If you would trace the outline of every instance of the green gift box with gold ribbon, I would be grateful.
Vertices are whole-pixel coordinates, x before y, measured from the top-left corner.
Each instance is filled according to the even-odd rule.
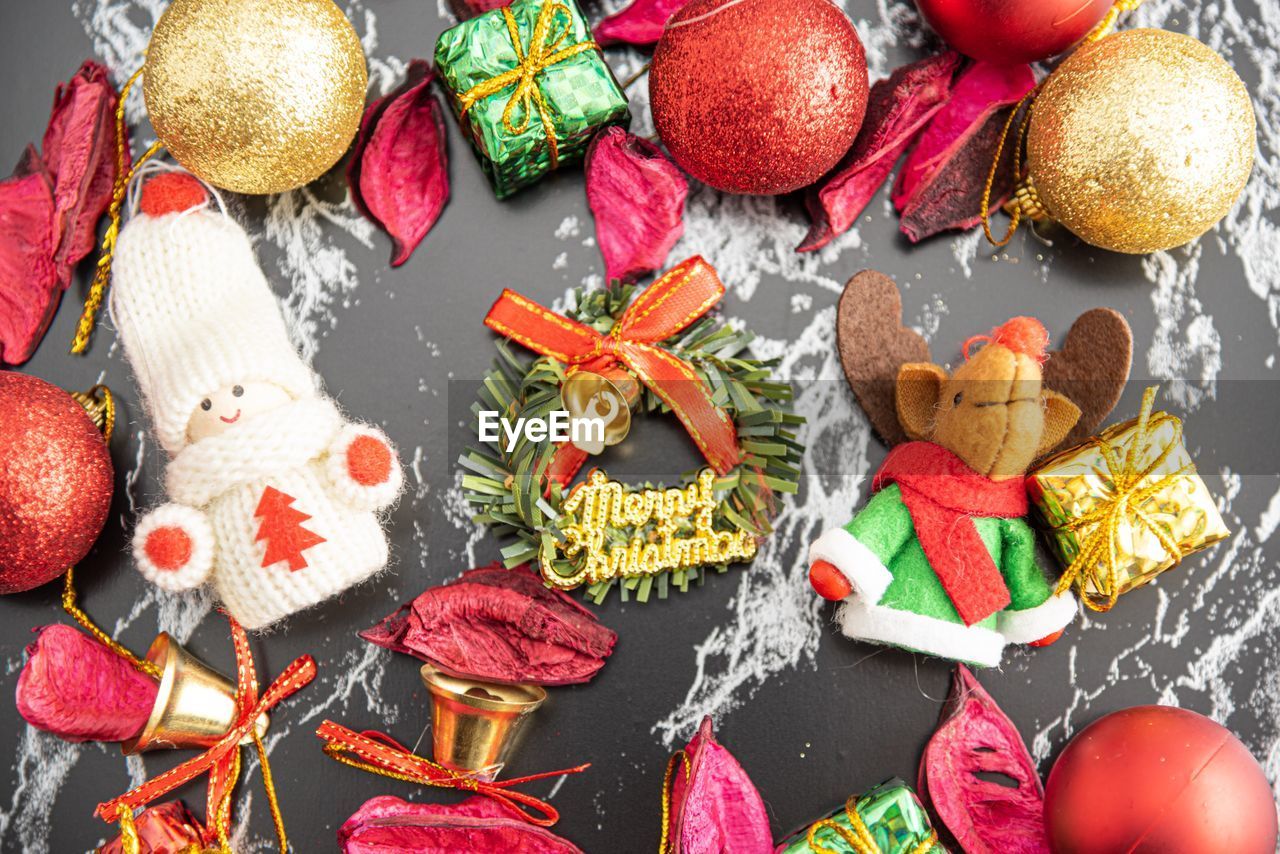
[[[492,10],[443,32],[436,45],[435,62],[463,130],[471,140],[499,198],[505,198],[562,165],[579,160],[596,131],[613,124],[628,125],[630,118],[626,97],[605,61],[575,0],[519,0],[509,6]]]
[[[894,778],[859,796],[850,797],[844,806],[787,838],[776,847],[775,854],[916,854],[948,854],[947,850],[938,840],[925,809],[913,791],[901,780]]]

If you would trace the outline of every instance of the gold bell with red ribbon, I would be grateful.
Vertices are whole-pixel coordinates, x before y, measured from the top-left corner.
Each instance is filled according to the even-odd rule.
[[[569,373],[561,387],[561,402],[570,419],[571,444],[589,454],[598,455],[607,447],[619,444],[628,435],[631,424],[631,408],[639,401],[640,389],[638,381],[631,373],[621,367],[613,366],[599,372],[579,370]]]
[[[513,756],[530,716],[547,699],[546,691],[540,686],[529,684],[497,684],[450,675],[428,663],[422,666],[420,675],[431,696],[433,756],[435,762],[448,768],[471,773],[479,780],[493,781]]]
[[[140,734],[121,745],[125,754],[130,755],[153,749],[176,748],[209,748],[216,744],[234,725],[238,714],[235,684],[192,654],[166,633],[161,633],[154,640],[144,658],[160,670],[160,685],[150,717]],[[260,739],[269,727],[269,717],[265,712],[256,719],[256,733]],[[254,740],[251,732],[239,742],[246,745]]]

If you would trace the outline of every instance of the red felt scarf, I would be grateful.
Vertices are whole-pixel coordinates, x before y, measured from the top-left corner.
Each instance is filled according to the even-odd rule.
[[[1017,518],[1027,514],[1027,498],[1021,477],[996,482],[970,469],[961,459],[943,447],[929,442],[911,442],[898,446],[888,455],[873,481],[873,492],[897,482],[927,559],[965,625],[973,625],[1007,606],[1011,599],[1003,577],[979,535],[973,517]]]

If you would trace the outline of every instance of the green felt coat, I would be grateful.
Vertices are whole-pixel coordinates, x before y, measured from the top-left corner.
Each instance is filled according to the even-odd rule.
[[[998,665],[1005,643],[1026,643],[1050,635],[1067,625],[1076,614],[1076,602],[1069,593],[1057,596],[1036,561],[1033,531],[1022,518],[973,517],[976,529],[1003,578],[1011,600],[1006,608],[968,627],[962,621],[921,547],[909,512],[897,484],[890,484],[875,494],[845,527],[826,532],[811,548],[810,558],[832,562],[849,580],[854,590],[840,607],[837,617],[846,636],[889,644],[983,666]]]

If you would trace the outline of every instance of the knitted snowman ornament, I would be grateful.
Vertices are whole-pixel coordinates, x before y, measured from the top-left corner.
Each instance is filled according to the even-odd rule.
[[[133,540],[134,557],[142,574],[165,590],[185,590],[210,582],[231,615],[249,629],[262,628],[335,595],[385,568],[389,548],[377,512],[393,504],[403,483],[398,457],[383,432],[371,426],[349,422],[320,390],[317,378],[291,345],[281,314],[242,227],[211,206],[208,192],[193,176],[177,172],[153,176],[142,188],[138,212],[120,232],[114,261],[111,313],[160,445],[171,456],[164,478],[170,501],[140,519]]]

